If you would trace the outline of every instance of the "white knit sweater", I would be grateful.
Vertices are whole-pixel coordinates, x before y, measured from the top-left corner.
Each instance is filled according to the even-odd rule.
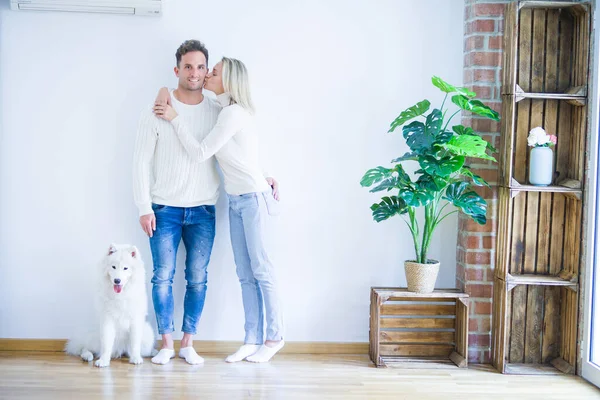
[[[140,216],[152,213],[151,203],[173,206],[188,207],[216,204],[220,184],[214,157],[207,158],[204,162],[197,162],[185,151],[171,123],[155,116],[151,106],[141,114],[135,146],[133,165],[133,186],[134,198]],[[221,108],[215,101],[206,97],[199,105],[189,105],[178,101],[171,91],[172,105],[188,128],[191,136],[198,140],[204,139],[214,126]]]
[[[210,159],[214,154],[223,173],[225,190],[228,194],[237,195],[255,192],[261,192],[271,190],[265,179],[266,174],[262,169],[259,162],[259,152],[258,139],[253,116],[242,107],[237,104],[232,104],[229,94],[225,93],[217,96],[217,100],[223,108],[213,129],[203,140],[198,140],[197,136],[192,134],[193,130],[189,126],[186,119],[179,115],[171,121],[184,148],[194,160],[201,162]]]

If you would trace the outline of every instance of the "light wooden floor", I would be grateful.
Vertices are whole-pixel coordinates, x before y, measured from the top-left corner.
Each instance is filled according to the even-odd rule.
[[[454,367],[438,369],[378,369],[373,367],[367,355],[314,355],[280,354],[268,364],[253,364],[245,362],[234,364],[224,363],[222,355],[208,355],[204,366],[190,366],[177,357],[167,366],[153,366],[147,358],[140,367],[127,364],[127,359],[113,360],[109,368],[99,369],[76,358],[59,353],[0,352],[0,399],[30,399],[39,398],[62,399],[93,399],[100,398],[139,399],[222,398],[230,400],[242,398],[275,399],[419,399],[469,399],[600,399],[600,391],[578,377],[564,375],[542,376],[510,376],[497,373],[488,366],[473,366],[466,370]]]

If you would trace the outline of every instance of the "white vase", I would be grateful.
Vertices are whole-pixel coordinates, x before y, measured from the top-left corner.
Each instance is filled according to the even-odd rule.
[[[553,173],[553,150],[549,147],[534,147],[530,152],[529,175],[529,183],[536,186],[547,186],[552,183]]]

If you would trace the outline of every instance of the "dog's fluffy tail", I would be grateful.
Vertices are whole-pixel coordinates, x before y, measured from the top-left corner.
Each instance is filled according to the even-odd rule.
[[[78,341],[74,339],[69,339],[66,344],[64,350],[67,354],[73,355],[76,356],[80,356],[81,352],[83,349],[83,345]]]

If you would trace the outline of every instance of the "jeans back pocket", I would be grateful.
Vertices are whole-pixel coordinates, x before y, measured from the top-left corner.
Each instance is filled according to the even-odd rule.
[[[272,193],[272,191],[265,191],[267,192],[262,192],[262,195],[265,201],[268,214],[272,216],[276,216],[280,214],[280,206],[279,201],[275,199]]]

